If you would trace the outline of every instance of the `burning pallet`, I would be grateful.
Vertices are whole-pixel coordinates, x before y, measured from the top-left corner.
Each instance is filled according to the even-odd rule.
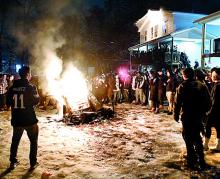
[[[79,104],[79,110],[72,111],[68,106],[64,106],[63,115],[63,122],[67,124],[68,125],[76,125],[88,123],[94,123],[99,122],[106,119],[112,118],[114,115],[114,110],[110,109],[112,108],[107,108],[103,107],[103,104],[97,100],[97,98],[92,94],[90,94],[89,97],[89,106],[86,104]]]
[[[62,121],[68,125],[76,125],[88,123],[90,124],[92,123],[96,123],[113,117],[114,115],[114,113],[112,109],[108,108],[102,108],[102,109],[96,112],[92,111],[83,111],[79,113],[69,113],[69,114],[64,116]]]

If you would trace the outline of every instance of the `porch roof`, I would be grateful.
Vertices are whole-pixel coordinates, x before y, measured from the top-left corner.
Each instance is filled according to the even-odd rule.
[[[220,25],[220,11],[218,11],[216,12],[211,14],[199,19],[193,22],[196,23],[203,24],[216,25]]]
[[[131,50],[145,46],[149,44],[154,44],[165,41],[170,38],[171,38],[171,35],[170,34],[162,37],[156,38],[158,39],[153,39],[153,40],[138,44],[128,48],[129,51],[131,51]]]
[[[174,40],[192,41],[201,41],[202,34],[202,30],[196,27],[191,27],[193,28],[189,28],[173,32],[168,35],[155,39],[154,39],[150,41],[139,44],[133,46],[128,48],[129,51],[133,51],[131,50],[136,49],[147,45],[154,44],[158,43],[163,42],[171,38],[174,38]],[[216,38],[216,36],[212,34],[208,33],[206,33],[206,39],[212,39]]]
[[[202,35],[202,31],[201,29],[196,27],[191,27],[193,28],[189,28],[181,30],[174,32],[171,33],[171,36],[175,38],[190,39],[199,39],[201,40]],[[212,39],[216,38],[216,36],[212,34],[207,32],[206,35],[206,39]]]

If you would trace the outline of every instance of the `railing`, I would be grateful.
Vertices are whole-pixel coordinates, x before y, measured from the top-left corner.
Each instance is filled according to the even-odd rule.
[[[165,52],[165,62],[168,63],[176,63],[174,64],[180,63],[180,52],[172,52],[174,53],[169,52]],[[173,59],[172,57],[173,54]]]

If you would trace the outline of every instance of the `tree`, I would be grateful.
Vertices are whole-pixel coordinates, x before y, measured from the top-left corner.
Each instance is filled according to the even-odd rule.
[[[3,52],[5,51],[4,49],[9,46],[8,43],[9,45],[9,40],[8,36],[9,36],[7,32],[7,19],[9,12],[9,10],[11,6],[14,2],[12,0],[6,1],[8,0],[0,0],[0,72],[3,71]]]

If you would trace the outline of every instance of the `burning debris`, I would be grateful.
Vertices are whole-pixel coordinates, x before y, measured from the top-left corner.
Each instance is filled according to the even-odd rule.
[[[63,122],[67,124],[68,125],[77,125],[87,123],[95,123],[114,117],[114,110],[110,109],[112,108],[103,107],[103,104],[97,100],[95,96],[92,94],[90,94],[89,97],[88,102],[89,100],[89,106],[88,108],[87,104],[83,103],[79,105],[79,110],[72,111],[70,107],[65,105],[63,109]]]
[[[95,123],[97,123],[110,118],[114,117],[114,111],[110,108],[103,108],[97,111],[84,111],[78,112],[80,111],[73,113],[69,113],[63,117],[63,122],[67,124],[68,125],[76,125],[88,123],[90,124]]]
[[[81,72],[70,63],[67,68],[63,69],[60,67],[62,63],[60,59],[56,58],[52,58],[52,59],[48,65],[48,69],[46,71],[46,82],[45,86],[46,92],[52,98],[56,100],[56,106],[58,110],[58,121],[62,121],[69,125],[77,125],[87,123],[91,123],[98,122],[103,120],[108,119],[114,116],[114,109],[108,108],[104,108],[102,102],[99,101],[93,93],[89,91],[87,80],[83,76]]]

